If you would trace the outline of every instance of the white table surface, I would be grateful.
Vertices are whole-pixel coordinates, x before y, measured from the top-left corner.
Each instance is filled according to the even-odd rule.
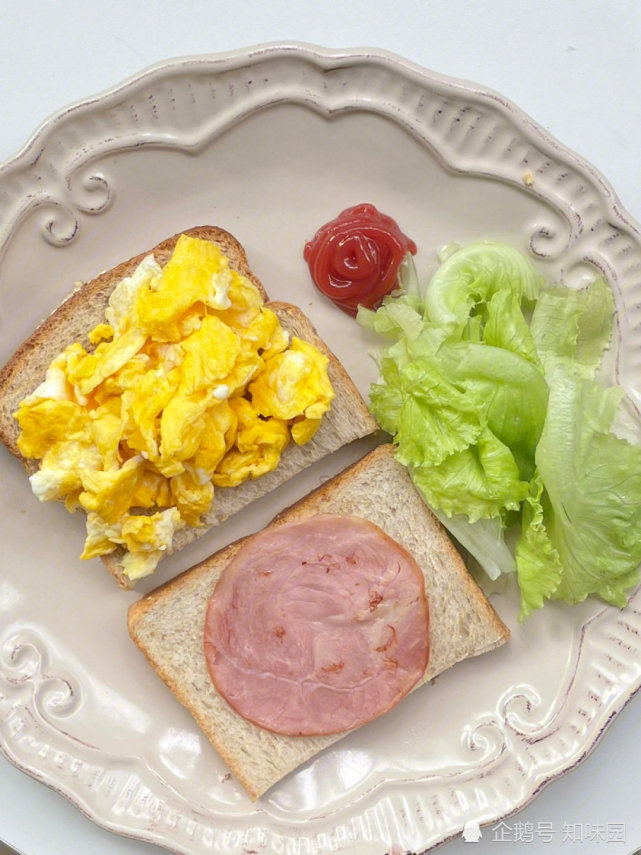
[[[641,3],[636,0],[398,0],[394,4],[380,0],[184,0],[175,3],[168,0],[0,0],[0,162],[17,152],[41,121],[67,104],[103,90],[155,62],[177,56],[216,52],[272,41],[302,41],[328,47],[378,47],[400,54],[434,71],[481,83],[509,97],[554,135],[597,167],[614,187],[625,210],[641,222]],[[528,806],[509,821],[513,838],[512,851],[535,854],[576,852],[581,837],[582,854],[626,855],[641,847],[641,697],[635,697],[611,725],[596,749],[576,770],[550,785]],[[166,850],[138,841],[121,838],[99,828],[62,797],[17,770],[0,755],[0,838],[28,855],[68,853],[158,855]],[[442,847],[443,855],[461,855],[468,851],[498,855],[507,845],[488,828],[474,851],[460,838]],[[596,829],[616,828],[623,841],[590,841]],[[544,824],[555,830],[553,843],[526,832]]]

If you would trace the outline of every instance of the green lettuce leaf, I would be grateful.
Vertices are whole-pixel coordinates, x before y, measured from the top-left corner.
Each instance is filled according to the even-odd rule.
[[[548,387],[543,375],[536,366],[518,354],[500,347],[478,344],[461,343],[442,347],[438,353],[438,359],[445,376],[462,385],[467,398],[475,401],[484,412],[488,427],[501,442],[508,447],[517,462],[523,478],[528,481],[534,473],[534,453],[544,424],[548,394]]]
[[[494,295],[503,290],[515,295],[519,302],[531,302],[536,299],[545,281],[522,253],[509,244],[491,241],[478,241],[461,248],[449,255],[439,267],[428,284],[425,294],[426,318],[434,323],[449,325],[459,329],[464,327],[472,316],[479,315]]]
[[[534,339],[521,307],[521,303],[516,294],[506,289],[502,289],[494,294],[487,305],[487,317],[483,331],[483,340],[486,344],[504,349],[522,357],[542,371],[543,367],[539,357]]]
[[[464,450],[481,434],[483,413],[477,402],[466,395],[444,377],[434,359],[422,358],[406,363],[401,367],[397,360],[388,357],[381,360],[382,382],[373,384],[370,390],[370,408],[379,425],[393,437],[397,444],[397,457],[404,465],[437,465],[451,454]]]
[[[532,315],[531,332],[539,355],[548,374],[561,367],[570,376],[593,378],[611,339],[614,304],[612,291],[600,275],[584,290],[573,290],[560,286],[555,286],[542,291]]]
[[[424,325],[423,308],[423,303],[417,295],[403,295],[396,298],[386,297],[378,310],[371,310],[359,304],[357,312],[357,320],[362,326],[388,338],[394,339],[400,336],[406,336],[411,339],[422,331]]]
[[[506,510],[517,510],[528,493],[529,483],[521,480],[518,467],[509,449],[487,428],[482,431],[476,443],[465,450],[450,455],[436,466],[425,465],[412,467],[409,471],[415,484],[429,505],[442,510],[448,517],[464,513],[472,524],[480,518],[501,517]]]
[[[548,414],[536,454],[536,462],[549,501],[549,510],[545,515],[550,541],[560,557],[563,573],[553,596],[571,603],[582,602],[589,594],[596,594],[614,605],[625,606],[628,590],[639,582],[639,564],[641,560],[641,449],[609,432],[623,393],[618,387],[604,388],[589,379],[580,380],[557,373],[551,382]]]
[[[521,533],[515,547],[515,555],[518,581],[521,594],[521,607],[519,617],[521,621],[528,617],[535,609],[542,608],[546,600],[552,597],[559,588],[563,572],[563,568],[559,554],[553,545],[545,523],[544,504],[546,499],[540,477],[537,472],[532,480],[532,491],[523,504]]]
[[[489,579],[494,581],[504,574],[515,573],[517,569],[515,558],[505,539],[505,529],[502,517],[483,518],[471,523],[465,514],[453,515],[448,517],[442,510],[432,508],[433,513],[465,550],[473,556]]]

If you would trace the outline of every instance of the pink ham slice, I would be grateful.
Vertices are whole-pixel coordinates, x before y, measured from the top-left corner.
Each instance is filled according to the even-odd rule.
[[[254,536],[242,547],[220,577],[207,608],[204,643],[208,669],[216,689],[239,714],[255,724],[279,734],[307,736],[342,732],[359,726],[388,711],[414,687],[426,669],[429,654],[428,611],[422,572],[410,554],[375,525],[361,518],[324,515],[275,527]]]

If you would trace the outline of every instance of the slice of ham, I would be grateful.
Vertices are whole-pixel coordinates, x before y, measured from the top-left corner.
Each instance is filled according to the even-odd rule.
[[[270,528],[250,538],[222,573],[207,608],[204,643],[208,669],[216,689],[239,714],[255,724],[280,734],[308,736],[343,732],[359,726],[390,710],[413,688],[425,672],[429,656],[428,609],[422,572],[411,555],[377,526],[362,518],[323,515]]]

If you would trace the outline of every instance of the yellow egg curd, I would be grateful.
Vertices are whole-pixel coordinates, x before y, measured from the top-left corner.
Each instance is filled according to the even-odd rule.
[[[231,487],[275,469],[289,441],[303,445],[313,437],[335,396],[327,374],[328,359],[314,345],[288,335],[251,280],[233,270],[216,243],[181,235],[167,264],[161,268],[151,254],[113,290],[104,320],[88,333],[90,349],[77,342],[67,347],[50,365],[44,382],[21,403],[15,415],[20,427],[18,446],[24,457],[39,459],[39,469],[29,478],[34,493],[42,500],[62,499],[70,512],[82,507],[87,514],[87,536],[82,558],[93,558],[124,547],[123,571],[132,581],[153,572],[162,554],[171,549],[174,532],[185,525],[197,526],[211,507],[216,487]]]

